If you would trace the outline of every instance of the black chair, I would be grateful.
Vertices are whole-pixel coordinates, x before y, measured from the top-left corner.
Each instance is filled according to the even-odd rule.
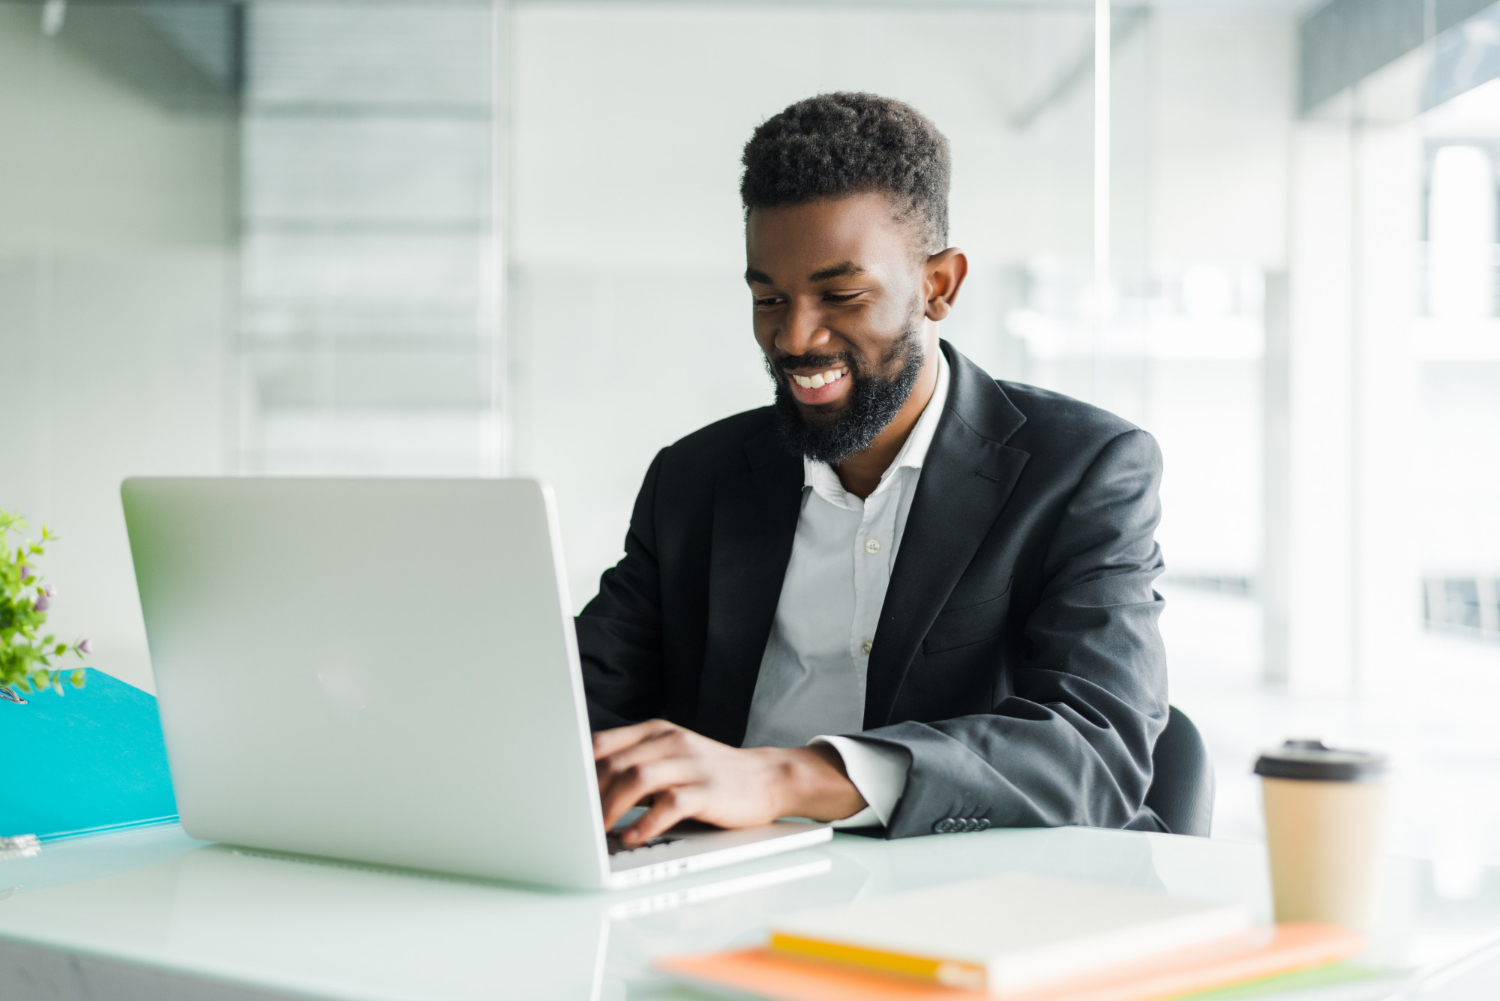
[[[1204,741],[1192,721],[1176,707],[1169,707],[1169,719],[1153,750],[1153,778],[1145,799],[1145,805],[1151,807],[1172,833],[1206,837],[1210,834],[1215,788],[1214,774]]]

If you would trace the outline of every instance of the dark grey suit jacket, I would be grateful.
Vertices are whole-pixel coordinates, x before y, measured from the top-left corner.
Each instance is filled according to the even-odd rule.
[[[1165,830],[1143,801],[1151,780],[1151,750],[1167,719],[1167,674],[1157,621],[1163,602],[1151,585],[1164,566],[1152,535],[1159,518],[1160,454],[1152,436],[1105,411],[1035,387],[997,382],[944,341],[952,372],[949,396],[919,479],[869,658],[863,732],[849,735],[903,750],[911,758],[907,783],[884,834],[891,838],[982,827],[1080,825]],[[732,746],[742,744],[756,681],[792,548],[803,493],[803,464],[782,442],[769,407],[716,422],[661,451],[648,470],[633,513],[622,562],[602,575],[600,591],[576,620],[592,726],[598,729],[660,716]]]

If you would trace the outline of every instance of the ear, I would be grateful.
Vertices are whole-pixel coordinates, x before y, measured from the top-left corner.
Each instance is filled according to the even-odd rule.
[[[948,318],[967,273],[967,259],[963,252],[957,248],[950,247],[928,258],[925,268],[926,317],[930,320],[939,321]]]

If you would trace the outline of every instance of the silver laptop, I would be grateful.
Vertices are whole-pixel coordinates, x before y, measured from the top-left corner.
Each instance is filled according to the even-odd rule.
[[[604,831],[552,492],[534,480],[185,479],[133,478],[122,484],[122,497],[182,826],[194,837],[274,850],[574,888],[619,888],[811,845],[831,838],[828,826],[789,820],[734,832],[683,825],[646,847],[625,850]]]

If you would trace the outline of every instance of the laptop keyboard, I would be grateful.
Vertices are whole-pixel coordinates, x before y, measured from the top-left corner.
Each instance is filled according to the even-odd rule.
[[[613,832],[608,832],[606,836],[609,856],[613,856],[648,850],[684,840],[683,838],[669,835],[663,835],[653,838],[634,846],[625,844],[619,835]]]

